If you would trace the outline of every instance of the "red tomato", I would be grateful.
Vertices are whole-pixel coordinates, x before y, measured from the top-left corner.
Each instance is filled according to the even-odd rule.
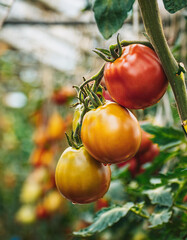
[[[113,101],[113,100],[110,95],[108,91],[107,90],[103,90],[103,96],[106,100]]]
[[[96,159],[101,162],[106,163],[119,163],[127,160],[131,158],[135,155],[139,148],[141,140],[141,130],[138,122],[134,115],[128,110],[122,107],[116,103],[108,102],[105,105],[101,106],[96,109],[92,110],[85,114],[81,130],[81,138],[84,145],[88,152]]]
[[[36,215],[38,219],[45,219],[49,217],[49,214],[46,209],[42,204],[38,204],[36,208]]]
[[[76,92],[75,89],[70,86],[65,86],[59,89],[55,90],[52,96],[52,100],[57,104],[59,105],[67,103],[68,100],[76,96]]]
[[[187,194],[186,194],[183,199],[183,202],[187,202]]]
[[[97,161],[88,153],[84,147],[82,147],[79,149],[74,149],[70,147],[65,150],[61,156],[56,168],[55,178],[57,187],[61,194],[65,197],[70,200],[74,203],[84,204],[96,201],[100,198],[102,198],[109,188],[111,175],[111,171],[109,165],[105,166],[101,163]]]
[[[150,148],[144,153],[138,156],[138,162],[139,160],[140,164],[144,164],[148,162],[152,162],[154,158],[158,155],[159,155],[159,148],[157,144],[152,144]]]
[[[168,81],[162,67],[160,62],[156,54],[153,50],[146,46],[139,44],[133,44],[123,48],[123,51],[121,57],[117,59],[112,63],[106,63],[104,73],[104,75],[106,86],[111,96],[116,102],[125,107],[132,109],[140,109],[145,108],[154,104],[158,102],[165,92],[167,88]]]
[[[146,132],[145,131],[141,129],[142,133],[142,137],[141,142],[137,155],[139,155],[145,152],[150,148],[153,143],[150,139],[151,135]]]
[[[104,198],[102,198],[98,200],[95,205],[95,211],[97,211],[101,210],[101,209],[109,206],[108,201]]]
[[[118,167],[120,168],[128,164],[129,164],[129,165],[128,169],[133,177],[136,176],[138,168],[137,159],[134,157],[129,160],[128,161],[117,164]]]

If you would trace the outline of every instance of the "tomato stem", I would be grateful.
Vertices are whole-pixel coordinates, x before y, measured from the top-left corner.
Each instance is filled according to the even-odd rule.
[[[184,205],[174,204],[174,206],[182,210],[187,211],[187,207]]]
[[[105,64],[104,64],[97,74],[96,74],[89,79],[84,81],[80,86],[79,88],[80,90],[79,94],[84,87],[86,85],[90,82],[95,81],[93,88],[93,92],[94,90],[95,94],[100,83],[104,73],[104,70]]]
[[[116,46],[114,45],[110,45],[109,49],[110,49],[111,56],[113,57],[113,61],[115,61],[118,57],[119,59],[119,57],[115,50],[116,50]]]
[[[77,125],[73,135],[73,138],[76,142],[77,138],[79,140],[79,144],[78,144],[81,148],[82,144],[82,141],[80,136],[82,123],[84,115],[90,110],[86,107],[88,106],[84,106],[80,117],[79,120],[79,121]]]
[[[148,216],[141,212],[136,210],[135,208],[131,208],[130,210],[135,213],[135,214],[140,216],[141,217],[146,218],[144,219],[149,219],[149,216]]]
[[[181,66],[177,62],[172,54],[170,49],[165,38],[158,6],[157,0],[138,0],[145,28],[149,38],[162,64],[163,68],[172,88],[175,98],[180,118],[183,126],[186,120],[187,122],[187,92],[184,79],[184,75],[182,71],[179,72]],[[186,133],[187,129],[183,128]]]
[[[133,44],[141,44],[146,46],[152,49],[153,49],[153,47],[151,43],[147,41],[130,41],[122,40],[120,43],[122,47],[123,47]],[[118,44],[116,44],[112,45],[116,48],[118,48]]]

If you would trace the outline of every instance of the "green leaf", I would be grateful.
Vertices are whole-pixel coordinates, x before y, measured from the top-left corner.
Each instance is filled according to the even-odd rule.
[[[130,11],[135,0],[95,0],[94,6],[93,8],[96,21],[99,30],[105,39],[108,39],[116,32],[121,28],[127,16],[128,11]]]
[[[171,189],[169,188],[165,188],[163,186],[153,189],[149,190],[145,190],[143,193],[147,195],[148,195],[149,199],[151,200],[152,204],[158,204],[162,206],[166,206],[170,207],[172,205],[173,201],[171,193]]]
[[[166,180],[176,178],[183,177],[187,176],[187,168],[177,168],[172,172],[168,172],[165,174],[160,173],[158,176],[159,177],[163,179],[168,179]]]
[[[117,222],[128,213],[128,212],[134,205],[133,203],[129,202],[127,203],[121,207],[114,207],[106,208],[100,211],[96,216],[94,220],[94,223],[92,224],[88,227],[77,232],[72,233],[77,236],[81,236],[83,237],[90,236],[98,232],[100,232]]]
[[[187,0],[163,0],[165,8],[169,13],[173,13],[177,12],[177,11],[182,9],[183,8],[187,6]]]
[[[167,223],[171,217],[172,213],[172,212],[167,209],[165,209],[163,210],[158,212],[154,212],[150,217],[149,220],[151,224],[150,228],[152,228],[162,225],[163,223]]]
[[[143,173],[137,176],[136,178],[141,185],[147,187],[149,180],[154,172],[163,166],[163,164],[172,159],[176,156],[177,152],[171,151],[173,152],[160,152],[160,153],[154,160],[148,168],[145,169],[147,170]],[[145,166],[144,164],[143,167]]]
[[[171,127],[162,127],[149,124],[142,124],[141,126],[143,130],[153,135],[153,139],[152,137],[153,142],[157,143],[161,149],[162,150],[176,146],[180,144],[185,140],[183,132],[178,130]]]

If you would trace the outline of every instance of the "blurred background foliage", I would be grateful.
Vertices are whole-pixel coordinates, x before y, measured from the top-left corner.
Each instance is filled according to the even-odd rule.
[[[115,198],[125,199],[125,193],[119,182],[113,181],[108,196],[99,202],[83,206],[75,205],[58,196],[54,182],[54,171],[58,158],[67,145],[64,135],[71,127],[73,109],[69,107],[76,101],[75,96],[70,86],[81,83],[83,76],[87,78],[95,73],[100,68],[102,61],[90,51],[96,47],[105,47],[116,41],[116,35],[107,41],[103,40],[97,29],[90,7],[90,2],[85,0],[70,1],[66,0],[51,1],[47,0],[34,1],[16,0],[8,13],[9,6],[0,5],[0,21],[4,21],[0,33],[0,151],[0,239],[8,240],[77,239],[72,236],[72,232],[87,226],[93,219],[93,214],[104,206],[108,206],[112,198],[115,203]],[[166,14],[160,0],[161,13],[166,36],[175,56],[179,62],[183,62],[187,68],[187,23],[185,10],[173,15]],[[163,99],[155,106],[135,112],[140,121],[147,121],[160,126],[172,126],[180,128],[179,117],[170,87]],[[145,235],[139,220],[131,214],[126,222],[122,220],[112,228],[90,238],[107,240],[112,239],[128,239],[139,240],[150,239]],[[133,9],[120,32],[120,38],[130,40],[137,39],[141,40],[145,38],[139,11],[136,3]],[[129,181],[133,181],[129,173],[124,176]],[[48,130],[48,136],[44,135]],[[35,183],[33,188],[29,186]],[[61,124],[61,131],[58,130]],[[117,195],[114,189],[118,190]],[[3,18],[8,14],[8,18]],[[55,120],[50,120],[53,116]]]

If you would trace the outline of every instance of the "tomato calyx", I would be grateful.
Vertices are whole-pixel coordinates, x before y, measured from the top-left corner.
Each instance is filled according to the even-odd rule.
[[[87,81],[83,76],[83,83],[79,86],[76,85],[72,87],[75,88],[77,92],[77,97],[78,101],[71,107],[75,107],[79,108],[80,113],[79,114],[78,119],[76,119],[76,123],[74,123],[73,131],[71,133],[69,137],[67,133],[66,132],[66,137],[69,145],[75,148],[76,149],[80,149],[78,148],[82,147],[82,143],[80,135],[83,118],[85,114],[89,111],[105,104],[105,99],[103,96],[103,88],[100,84],[101,81],[104,73],[104,69],[105,65],[103,65],[99,72],[89,79]]]
[[[95,48],[97,49],[92,51],[94,52],[105,61],[108,62],[113,62],[117,59],[121,57],[122,53],[122,47],[124,47],[133,44],[141,44],[147,46],[152,49],[154,50],[153,47],[150,42],[146,41],[126,41],[124,40],[120,42],[119,37],[119,33],[117,36],[117,44],[110,45],[109,50],[100,48]]]
[[[109,50],[106,49],[96,48],[97,49],[92,51],[94,52],[100,56],[101,58],[107,62],[113,62],[122,55],[122,46],[119,39],[119,33],[117,36],[117,44],[115,45],[110,45]]]

